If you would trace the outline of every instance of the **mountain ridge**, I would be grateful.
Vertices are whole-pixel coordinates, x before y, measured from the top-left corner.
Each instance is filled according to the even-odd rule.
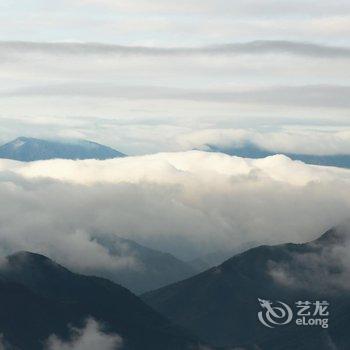
[[[243,145],[235,147],[219,147],[211,144],[206,145],[207,151],[212,152],[218,152],[230,155],[239,157],[256,159],[260,158],[264,158],[278,154],[282,154],[288,157],[293,160],[297,160],[312,165],[331,166],[345,168],[350,168],[350,155],[348,154],[315,155],[304,154],[300,153],[287,152],[277,151],[273,151],[262,148],[252,143],[247,143]]]
[[[6,341],[15,347],[25,350],[42,350],[44,342],[50,335],[55,334],[64,339],[68,338],[70,326],[78,327],[82,326],[85,320],[92,317],[98,322],[102,322],[108,332],[121,335],[124,340],[123,350],[166,350],[189,349],[200,342],[188,332],[174,325],[143,302],[136,296],[123,287],[103,278],[82,275],[74,273],[43,255],[22,251],[9,256],[1,262],[0,275],[0,329]]]
[[[112,280],[125,286],[136,294],[140,294],[150,290],[156,289],[174,282],[182,280],[195,274],[199,271],[191,267],[191,265],[179,259],[172,254],[153,249],[140,244],[135,241],[113,235],[97,235],[93,237],[96,242],[105,248],[111,256],[121,257],[126,256],[132,256],[140,264],[139,268],[119,268],[115,271],[111,270],[97,271],[98,275]]]
[[[271,246],[265,245],[250,249],[227,260],[219,266],[210,269],[188,279],[143,295],[142,299],[156,310],[180,325],[187,328],[205,341],[216,346],[231,346],[246,349],[277,350],[329,350],[329,339],[335,344],[337,350],[347,350],[350,339],[347,330],[350,325],[350,290],[337,291],[335,283],[342,270],[336,263],[338,251],[331,255],[332,249],[343,245],[344,235],[334,230],[329,230],[316,240],[306,243],[296,244],[290,243]],[[300,300],[328,300],[332,306],[332,312],[330,316],[330,328],[326,330],[314,328],[299,328],[294,324],[272,330],[259,323],[257,316],[260,309],[259,299],[285,301],[289,306]],[[289,272],[292,284],[285,283]]]
[[[116,158],[125,156],[126,155],[109,147],[87,140],[48,140],[26,137],[22,136],[1,146],[0,147],[0,158],[9,159],[26,162],[42,160],[57,159],[69,159],[73,160],[84,159],[97,159],[102,160]]]

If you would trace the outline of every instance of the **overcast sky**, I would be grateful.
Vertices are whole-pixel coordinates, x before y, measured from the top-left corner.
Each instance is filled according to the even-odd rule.
[[[85,138],[112,146],[127,154],[139,154],[181,150],[194,144],[188,139],[197,131],[207,136],[209,130],[248,130],[249,134],[283,133],[293,139],[286,149],[293,151],[296,144],[299,151],[308,150],[309,145],[303,142],[305,133],[314,139],[316,153],[324,152],[322,141],[325,137],[339,140],[332,145],[333,151],[343,153],[349,142],[350,72],[350,1],[312,0],[294,1],[255,0],[239,1],[217,0],[181,0],[177,1],[157,0],[71,0],[67,1],[21,0],[16,2],[4,0],[0,5],[0,19],[2,24],[0,34],[0,141],[5,142],[17,136]]]

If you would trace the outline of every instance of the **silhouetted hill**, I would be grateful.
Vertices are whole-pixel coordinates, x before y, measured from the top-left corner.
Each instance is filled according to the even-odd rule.
[[[4,145],[0,146],[0,158],[10,159],[27,162],[30,161],[54,159],[70,159],[74,160],[79,159],[98,159],[102,160],[126,156],[125,155],[109,147],[104,146],[94,142],[83,140],[78,140],[73,142],[69,141],[54,141],[23,137],[20,137]]]
[[[329,231],[316,241],[304,244],[286,244],[274,246],[261,246],[235,256],[222,264],[184,281],[144,294],[143,300],[160,312],[179,324],[188,328],[204,340],[218,346],[242,346],[246,349],[279,350],[327,350],[332,349],[345,350],[349,349],[350,337],[348,330],[350,326],[350,299],[349,284],[347,284],[349,267],[345,264],[348,253],[345,242],[347,236],[335,229]],[[329,329],[324,329],[319,327],[297,326],[295,322],[270,329],[259,323],[257,315],[261,308],[257,298],[274,301],[282,301],[293,307],[297,301],[330,301]]]
[[[145,304],[141,300],[126,289],[105,279],[81,275],[73,273],[43,256],[26,252],[21,252],[10,256],[2,262],[0,272],[0,332],[10,344],[24,350],[43,349],[43,343],[50,335],[54,333],[65,339],[69,332],[69,325],[80,327],[88,317],[92,317],[98,321],[103,323],[108,332],[117,333],[124,338],[126,350],[167,350],[190,349],[191,345],[196,344],[196,340],[181,329],[176,327]]]

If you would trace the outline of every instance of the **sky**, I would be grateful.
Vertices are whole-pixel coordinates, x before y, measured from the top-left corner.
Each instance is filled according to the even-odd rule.
[[[328,153],[346,153],[350,152],[349,118],[350,5],[348,1],[312,0],[294,1],[256,0],[239,1],[215,0],[181,0],[176,2],[164,0],[135,0],[131,1],[105,0],[61,0],[53,2],[36,0],[4,1],[0,5],[0,18],[2,25],[0,33],[0,142],[6,142],[18,136],[27,136],[47,138],[82,138],[106,144],[130,155],[137,155],[168,151],[182,151],[203,146],[210,140],[220,143],[222,134],[226,135],[226,143],[233,142],[237,131],[256,141],[256,135],[268,141],[272,133],[277,141],[269,144],[270,149],[280,147],[280,140],[286,140],[282,150],[321,154]]]

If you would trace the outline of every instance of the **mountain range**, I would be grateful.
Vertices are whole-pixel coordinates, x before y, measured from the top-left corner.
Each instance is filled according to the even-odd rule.
[[[308,164],[327,166],[332,166],[344,168],[350,168],[350,155],[348,154],[317,155],[304,154],[285,152],[272,151],[264,149],[251,143],[245,143],[244,145],[235,147],[220,147],[213,145],[207,145],[207,150],[213,152],[219,152],[234,156],[257,159],[258,158],[263,158],[274,155],[279,154],[283,154],[292,159],[293,160],[298,160]]]
[[[202,272],[215,266],[219,265],[225,261],[233,256],[249,249],[257,245],[256,243],[252,242],[248,242],[243,244],[242,244],[230,249],[223,249],[206,254],[191,260],[186,263],[192,267],[192,268],[198,272]]]
[[[178,324],[188,329],[205,341],[216,346],[226,346],[243,349],[276,350],[348,350],[350,342],[350,291],[347,284],[347,267],[342,262],[342,257],[346,257],[347,235],[338,229],[332,229],[313,242],[302,244],[285,244],[274,246],[260,246],[237,255],[218,266],[185,280],[143,295],[142,299],[155,309]],[[329,328],[306,326],[299,326],[293,322],[272,328],[267,327],[258,321],[258,314],[262,309],[259,300],[283,302],[292,308],[300,301],[326,301],[330,303]]]
[[[16,160],[26,162],[41,160],[56,159],[69,159],[73,160],[84,159],[97,159],[102,160],[116,158],[125,156],[126,155],[112,148],[93,142],[86,140],[48,140],[26,137],[20,137],[1,146],[0,147],[0,158]],[[301,161],[305,163],[317,165],[342,167],[343,168],[350,168],[350,155],[346,154],[320,155],[300,154],[296,153],[271,151],[262,148],[252,143],[245,143],[244,145],[235,147],[220,147],[213,145],[206,145],[207,151],[214,152],[219,152],[235,156],[247,158],[263,158],[278,154],[283,154],[292,159]]]
[[[66,141],[62,140],[46,140],[24,137],[20,137],[1,146],[0,147],[0,158],[10,159],[25,162],[41,160],[56,159],[70,159],[74,160],[81,159],[96,159],[103,160],[126,156],[124,154],[109,147],[93,142],[85,140]]]
[[[117,258],[132,257],[137,263],[137,267],[129,266],[121,267],[115,270],[106,270],[94,271],[98,275],[110,279],[124,286],[137,294],[156,289],[174,282],[179,281],[194,275],[200,271],[200,270],[180,260],[171,254],[152,249],[139,244],[132,240],[119,237],[113,235],[95,236],[94,240],[106,249],[111,256],[116,256]]]
[[[126,289],[105,279],[75,274],[44,256],[27,252],[18,252],[1,261],[0,276],[0,332],[7,343],[11,344],[11,348],[23,350],[40,350],[45,348],[45,342],[52,333],[63,339],[68,339],[71,327],[81,328],[87,318],[92,318],[103,324],[106,332],[120,335],[124,341],[123,350],[164,350],[197,349],[198,340],[180,327],[175,326],[164,317],[154,311],[137,297]]]
[[[219,265],[187,279],[144,294],[141,299],[123,287],[106,279],[74,273],[44,256],[27,252],[14,253],[0,262],[0,333],[13,350],[44,350],[46,340],[53,334],[64,340],[70,339],[72,327],[81,328],[86,319],[92,318],[104,326],[105,333],[120,335],[124,341],[123,350],[230,350],[234,349],[247,350],[347,350],[350,342],[350,292],[348,282],[348,267],[342,259],[346,254],[349,236],[348,232],[339,228],[329,230],[319,238],[309,243],[297,244],[291,243],[272,246],[265,245],[250,249],[234,256]],[[299,301],[329,302],[329,328],[298,325],[294,320],[270,327],[260,322],[257,316],[264,310],[262,302],[295,307]]]

